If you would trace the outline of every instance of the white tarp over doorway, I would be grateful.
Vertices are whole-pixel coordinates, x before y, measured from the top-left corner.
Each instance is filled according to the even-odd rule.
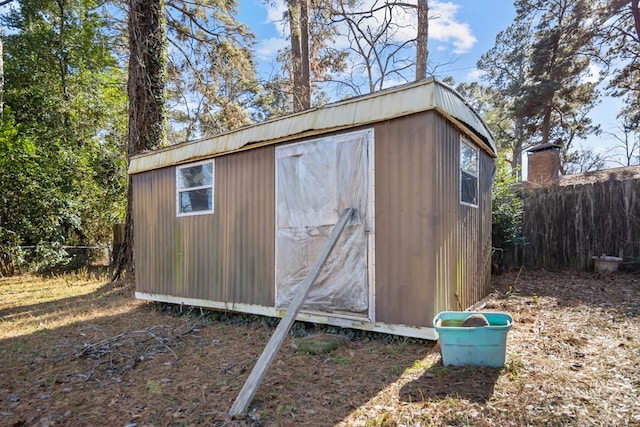
[[[366,316],[369,308],[369,296],[367,258],[367,233],[371,226],[370,195],[369,156],[373,141],[373,130],[367,130],[318,139],[301,143],[281,146],[276,149],[276,307],[281,308],[286,307],[294,297],[298,286],[306,277],[325,241],[343,210],[350,207],[356,209],[353,216],[304,303],[303,308],[316,311],[344,312]]]

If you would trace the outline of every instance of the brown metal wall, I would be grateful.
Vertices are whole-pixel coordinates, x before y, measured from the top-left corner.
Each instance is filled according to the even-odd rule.
[[[175,167],[161,169],[140,174],[133,175],[136,272],[137,291],[220,301],[273,305],[274,298],[274,188],[275,184],[274,165],[274,147],[271,146],[215,158],[214,214],[176,217]]]
[[[275,303],[275,145],[218,158],[224,160],[228,198],[224,216],[228,222],[227,233],[227,267],[228,301],[266,305],[272,307]]]
[[[136,282],[138,291],[147,292],[156,292],[171,291],[177,294],[184,293],[181,278],[178,273],[175,227],[173,221],[175,214],[175,174],[172,168],[169,168],[132,176],[133,197],[134,233],[134,243],[136,263]]]
[[[177,295],[218,301],[226,301],[226,289],[224,279],[225,268],[224,257],[218,257],[216,254],[225,252],[226,242],[224,225],[224,220],[218,210],[222,205],[221,197],[215,196],[214,202],[216,211],[215,215],[201,215],[180,217],[171,219],[176,222],[176,239],[178,253],[176,261],[176,267],[184,293]],[[216,180],[219,176],[218,165],[216,161]],[[216,185],[216,192],[219,191]]]
[[[464,230],[468,226],[463,222],[470,221],[469,215],[464,215],[469,212],[473,214],[474,208],[469,208],[460,204],[460,183],[459,154],[460,150],[459,141],[461,134],[459,130],[446,121],[441,116],[437,115],[434,119],[434,129],[435,137],[434,142],[436,146],[434,160],[435,164],[434,191],[436,199],[435,214],[437,218],[438,227],[434,230],[436,243],[433,255],[436,259],[436,269],[430,278],[435,300],[433,310],[429,315],[429,326],[434,315],[443,310],[461,310],[461,305],[457,303],[458,286],[464,275],[464,270],[468,267],[466,261],[467,248],[465,248]]]
[[[375,127],[376,214],[376,321],[421,326],[431,326],[433,316],[439,311],[466,308],[485,296],[488,290],[490,244],[490,219],[492,161],[486,153],[481,152],[481,176],[479,208],[464,206],[459,203],[459,140],[461,132],[436,112],[432,111],[380,124]]]
[[[436,115],[432,114],[420,114],[378,124],[375,128],[375,229],[376,267],[375,274],[376,320],[389,323],[430,326],[430,314],[434,310],[433,277],[437,266],[433,251],[438,244],[434,231],[440,227],[438,210],[442,208],[435,205],[434,180],[436,176],[434,156],[436,147],[434,127]]]
[[[375,125],[375,262],[376,320],[380,322],[430,327],[433,316],[439,311],[466,308],[488,294],[490,276],[489,261],[491,245],[491,188],[493,165],[491,158],[481,150],[480,204],[478,208],[463,206],[459,204],[459,130],[434,110],[381,123]],[[137,263],[137,291],[212,300],[274,306],[275,290],[275,145],[216,157],[215,214],[176,218],[175,167],[133,175],[136,255]]]
[[[457,310],[466,309],[488,295],[490,286],[491,226],[491,192],[494,170],[494,163],[492,158],[482,150],[479,151],[479,200],[478,207],[463,205],[459,203],[459,168],[459,146],[454,142],[460,139],[460,132],[451,126],[443,126],[439,128],[444,134],[439,140],[451,142],[447,150],[446,157],[440,157],[439,161],[445,162],[455,160],[455,170],[453,174],[448,174],[455,183],[455,197],[451,197],[449,202],[456,207],[458,212],[456,230],[457,252],[450,254],[455,258],[450,267],[455,266],[455,275],[449,277],[454,281],[450,283],[448,300],[440,305],[438,310]]]

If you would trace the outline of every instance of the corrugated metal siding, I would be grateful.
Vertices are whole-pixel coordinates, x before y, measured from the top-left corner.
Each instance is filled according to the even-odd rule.
[[[274,172],[274,147],[268,147],[216,158],[215,173],[214,214],[176,217],[175,167],[164,168],[133,176],[134,194],[134,221],[137,291],[218,301],[273,305],[274,301]]]
[[[464,257],[465,253],[460,245],[461,229],[458,225],[462,219],[460,213],[459,145],[460,131],[438,115],[434,120],[435,144],[434,191],[436,196],[435,211],[438,226],[433,231],[435,235],[434,256],[436,260],[436,272],[430,276],[435,298],[435,303],[431,318],[440,311],[447,310],[460,310],[456,297],[458,280],[461,272],[466,266]]]
[[[494,166],[493,160],[483,152],[479,150],[479,198],[478,207],[474,207],[458,204],[458,218],[457,229],[458,253],[456,265],[456,276],[454,298],[445,309],[457,310],[466,309],[488,295],[490,283],[491,229],[491,189],[493,180]],[[456,155],[456,164],[459,164],[459,149]],[[456,170],[457,182],[459,186],[459,170]],[[459,134],[453,137],[459,139]]]
[[[491,290],[491,265],[492,243],[492,191],[496,168],[496,164],[495,159],[482,152],[480,157],[481,167],[480,191],[482,203],[481,208],[481,219],[482,223],[480,231],[481,245],[481,250],[479,257],[478,264],[481,268],[478,274],[483,282],[474,284],[474,289],[478,292],[473,299],[468,305],[474,304],[489,294]]]
[[[172,213],[166,219],[166,226],[168,230],[173,229],[176,245],[175,262],[176,278],[176,284],[179,288],[177,292],[166,294],[171,295],[222,301],[226,300],[226,290],[224,282],[224,258],[217,255],[224,252],[226,245],[223,213],[219,211],[227,197],[224,185],[220,185],[224,180],[224,168],[220,168],[216,160],[215,175],[214,202],[214,214],[210,214],[176,217],[175,186],[175,168],[168,168],[173,178],[171,186],[167,191],[173,195],[172,206],[168,210]]]
[[[376,173],[375,204],[376,290],[376,321],[419,326],[430,326],[434,304],[433,291],[433,277],[437,262],[433,254],[435,245],[434,231],[438,228],[433,181],[435,176],[434,151],[435,147],[434,130],[435,112],[429,112],[386,122],[375,127],[375,169]]]
[[[478,208],[461,205],[459,201],[459,148],[460,130],[436,112],[428,112],[392,121],[376,127],[376,321],[430,327],[433,316],[439,311],[464,309],[486,296],[489,284],[490,226],[492,162],[489,156],[480,151],[480,200]]]
[[[275,146],[269,146],[219,158],[220,162],[224,161],[228,197],[224,211],[227,222],[228,258],[226,263],[227,267],[228,301],[274,306],[275,300]]]
[[[134,235],[136,263],[136,282],[137,290],[143,292],[162,292],[183,293],[181,278],[178,265],[174,218],[175,214],[175,176],[172,172],[172,168],[132,176],[133,195]]]
[[[225,257],[218,257],[219,252],[224,254],[226,244],[225,233],[225,222],[220,213],[216,211],[213,215],[201,215],[173,218],[177,223],[178,246],[180,252],[178,264],[181,269],[181,283],[184,289],[182,296],[219,301],[226,301],[226,288],[224,279],[225,265]],[[222,203],[223,194],[218,194],[219,190],[217,186],[214,202],[217,210]],[[216,180],[219,176],[218,165],[216,162]]]
[[[134,194],[134,229],[136,268],[136,291],[217,300],[224,300],[224,295],[222,260],[214,255],[225,248],[220,215],[199,215],[176,218],[175,168],[165,168],[133,176]],[[217,209],[221,199],[225,197],[224,193],[217,185],[214,202]],[[216,181],[221,176],[216,167]]]
[[[491,184],[493,164],[489,155],[481,151],[480,203],[478,209],[459,204],[459,140],[461,131],[436,111],[425,112],[375,124],[375,248],[376,321],[385,323],[430,327],[433,316],[441,310],[466,308],[486,295],[489,287]],[[175,166],[133,175],[137,291],[228,302],[273,306],[275,298],[275,204],[275,144],[216,157],[215,214],[176,218],[175,211]]]

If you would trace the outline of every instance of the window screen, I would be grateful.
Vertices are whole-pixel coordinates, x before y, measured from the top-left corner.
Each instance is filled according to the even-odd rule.
[[[463,139],[460,139],[460,197],[461,203],[477,206],[478,204],[478,150]]]
[[[213,199],[214,197],[214,160],[210,161],[178,167],[176,172],[177,212],[177,216],[213,213],[214,209]]]

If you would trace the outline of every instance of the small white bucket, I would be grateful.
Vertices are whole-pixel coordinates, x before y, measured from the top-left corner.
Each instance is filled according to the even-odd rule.
[[[619,257],[610,256],[606,256],[593,256],[594,264],[594,272],[614,272],[618,270],[618,266],[623,260],[623,258]]]

